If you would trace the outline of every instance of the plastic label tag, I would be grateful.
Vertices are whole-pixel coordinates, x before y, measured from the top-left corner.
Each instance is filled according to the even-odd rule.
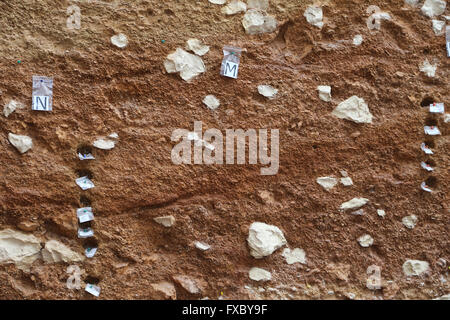
[[[49,78],[41,76],[33,76],[32,103],[32,110],[41,111],[52,111],[53,97],[53,78]]]
[[[220,74],[224,76],[232,78],[237,79],[240,61],[240,57],[242,50],[241,48],[234,47],[228,46],[224,46],[223,51],[224,57],[222,62]]]
[[[78,237],[81,238],[87,238],[92,237],[94,236],[94,232],[91,228],[87,228],[85,229],[78,229]]]
[[[432,150],[427,147],[425,143],[422,143],[421,146],[421,150],[425,152],[425,154],[434,154]]]
[[[421,189],[423,190],[431,193],[433,191],[425,184],[427,183],[423,182],[421,184]]]
[[[94,183],[86,176],[82,177],[81,177],[77,179],[76,180],[76,184],[83,190],[87,190],[95,187]]]
[[[80,223],[82,223],[94,220],[94,216],[91,207],[84,207],[86,208],[81,208],[77,209],[77,216],[78,218]]]
[[[95,158],[91,153],[85,154],[78,153],[78,156],[80,160],[95,160]]]
[[[444,113],[444,103],[434,103],[430,105],[430,113]]]
[[[94,256],[97,251],[98,248],[87,248],[86,247],[85,252],[86,257],[91,258]]]
[[[426,163],[422,161],[421,163],[421,167],[426,170],[428,171],[432,171],[434,170],[431,166]]]
[[[97,286],[92,284],[87,284],[85,290],[87,292],[88,292],[93,295],[97,297],[99,297],[101,289]]]
[[[437,127],[435,126],[425,126],[424,129],[425,133],[429,135],[441,135],[441,133]]]

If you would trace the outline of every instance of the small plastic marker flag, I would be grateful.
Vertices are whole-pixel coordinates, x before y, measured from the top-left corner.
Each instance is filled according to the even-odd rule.
[[[423,182],[421,184],[421,189],[423,190],[431,193],[433,191],[425,184],[427,183]]]
[[[78,237],[81,238],[87,238],[92,237],[94,236],[94,232],[91,228],[87,228],[85,229],[78,229]]]
[[[97,286],[92,284],[87,284],[85,290],[87,292],[88,292],[93,295],[97,297],[99,297],[101,289]]]
[[[95,187],[94,183],[86,176],[82,177],[81,177],[77,179],[76,180],[76,184],[83,190],[87,190]]]
[[[91,207],[84,207],[86,208],[81,208],[77,209],[77,216],[79,220],[80,223],[84,223],[86,222],[93,221],[94,219],[94,217],[93,212]]]
[[[425,154],[433,154],[433,151],[430,149],[428,147],[425,143],[422,143],[421,146],[421,150],[424,151]]]
[[[444,103],[434,103],[430,105],[430,109],[429,112],[432,113],[443,113],[445,112]]]
[[[425,134],[430,135],[441,135],[441,133],[439,129],[435,126],[424,126],[424,128]]]

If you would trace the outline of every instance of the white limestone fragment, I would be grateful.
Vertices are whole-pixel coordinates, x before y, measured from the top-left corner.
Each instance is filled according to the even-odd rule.
[[[249,278],[255,281],[270,281],[271,279],[271,274],[270,272],[266,270],[261,268],[254,267],[249,270]]]
[[[446,294],[448,295],[444,295],[440,297],[433,299],[434,300],[450,300],[450,294]]]
[[[197,249],[204,251],[209,250],[211,248],[210,245],[207,244],[203,242],[197,241],[196,240],[194,244]]]
[[[244,2],[236,0],[232,0],[227,6],[223,7],[221,11],[225,14],[228,15],[233,15],[241,12],[245,12],[247,10],[247,6]]]
[[[252,9],[247,11],[243,18],[242,23],[245,30],[247,34],[251,34],[251,35],[255,34],[268,33],[275,31],[277,27],[277,21],[273,16],[267,15],[267,13],[258,9]]]
[[[110,140],[101,138],[94,141],[93,146],[99,149],[105,150],[109,150],[114,148],[115,146],[115,141]]]
[[[437,68],[437,64],[433,64],[433,65],[429,63],[428,59],[426,59],[420,67],[420,71],[424,73],[427,76],[432,78],[435,77],[436,72]]]
[[[199,56],[191,54],[180,48],[177,48],[176,51],[169,54],[164,62],[164,67],[168,73],[174,73],[179,72],[182,79],[186,81],[189,81],[196,77],[207,70],[202,60]]]
[[[16,100],[12,100],[7,104],[6,104],[3,110],[3,113],[5,117],[7,117],[17,109],[21,109],[24,108],[24,105],[19,102],[15,101]]]
[[[248,0],[248,8],[251,9],[256,9],[267,10],[269,6],[269,0]]]
[[[249,234],[247,240],[248,244],[250,248],[250,253],[254,258],[259,259],[272,254],[276,250],[281,247],[285,245],[287,242],[282,231],[278,227],[259,222],[253,222],[249,229]]]
[[[384,217],[385,215],[385,210],[379,209],[378,208],[377,213],[380,217]]]
[[[11,133],[8,134],[8,139],[11,144],[22,154],[26,152],[32,148],[33,147],[33,143],[31,138],[27,136],[22,135],[18,135]]]
[[[407,216],[402,219],[402,224],[403,222],[404,226],[410,229],[413,229],[415,226],[418,220],[417,216],[415,215],[409,215],[411,216]]]
[[[315,26],[319,28],[322,28],[324,24],[322,20],[323,20],[323,12],[321,7],[311,6],[310,6],[305,10],[304,15],[308,23]]]
[[[164,226],[165,227],[170,227],[174,225],[175,221],[175,217],[171,216],[173,215],[170,215],[166,216],[156,217],[155,216],[154,221]]]
[[[320,185],[326,190],[328,191],[332,189],[338,184],[338,180],[336,178],[326,176],[328,177],[320,177],[316,179],[316,182]]]
[[[190,39],[187,41],[186,48],[186,49],[191,51],[195,53],[196,55],[201,56],[202,56],[208,52],[210,48],[209,46],[203,44],[200,40],[196,39]]]
[[[358,215],[360,216],[364,215],[364,211],[363,209],[359,209],[359,210],[354,211],[350,214],[354,215]]]
[[[421,9],[422,13],[427,16],[431,18],[442,14],[444,13],[446,6],[446,1],[444,0],[426,0],[423,5]]]
[[[296,263],[306,264],[306,255],[304,250],[299,248],[295,248],[294,250],[288,249],[290,248],[285,248],[283,251],[282,255],[285,259],[288,265]]]
[[[220,105],[220,101],[213,95],[208,95],[203,99],[203,103],[210,109],[213,110],[217,109]]]
[[[222,5],[226,3],[226,0],[209,0],[209,2],[213,4],[217,4]]]
[[[418,6],[419,2],[419,0],[405,0],[405,3],[415,7]]]
[[[372,237],[370,235],[366,234],[358,238],[358,243],[359,241],[360,246],[364,247],[368,247],[372,245],[374,241]]]
[[[117,34],[119,35],[115,35],[111,37],[111,43],[116,46],[120,48],[125,48],[128,44],[128,40],[126,35],[122,33]]]
[[[359,35],[355,35],[355,37],[353,39],[353,45],[358,46],[362,44],[363,40],[363,39],[362,35],[358,34]]]
[[[44,262],[48,263],[69,262],[79,262],[84,260],[84,256],[72,250],[68,247],[62,243],[56,240],[50,240],[46,242],[45,247],[42,251],[42,255]]]
[[[450,113],[446,113],[445,115],[444,113],[444,123],[446,123],[450,122]]]
[[[278,92],[278,90],[269,85],[259,85],[258,88],[258,92],[265,97],[269,98],[270,99],[274,99]]]
[[[323,85],[319,85],[317,88],[317,89],[319,92],[319,98],[324,101],[326,102],[330,102],[331,100],[331,86]]]
[[[109,138],[118,139],[119,137],[117,133],[115,132],[113,133],[112,133],[109,135],[108,136]]]
[[[353,184],[353,182],[351,178],[349,177],[344,177],[340,179],[341,184],[343,184],[345,186],[352,186]]]
[[[20,269],[24,271],[29,271],[32,263],[41,257],[41,241],[34,236],[19,232],[10,229],[0,230],[0,264],[6,264],[13,263]]]
[[[373,116],[371,114],[367,104],[365,103],[364,99],[360,98],[357,96],[353,96],[342,102],[333,110],[332,114],[340,119],[344,119],[353,121],[357,123],[372,123]]]
[[[349,201],[342,203],[340,207],[341,210],[348,210],[357,209],[363,206],[369,202],[369,200],[365,198],[354,198]]]
[[[429,263],[425,261],[415,260],[406,260],[402,267],[404,272],[406,276],[419,276],[428,271],[429,269]]]
[[[432,20],[432,26],[433,30],[436,35],[440,35],[443,34],[444,27],[446,23],[444,22],[446,21],[436,20]]]

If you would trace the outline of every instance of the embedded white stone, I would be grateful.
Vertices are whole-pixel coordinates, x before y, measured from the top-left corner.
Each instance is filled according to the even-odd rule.
[[[115,139],[118,139],[119,138],[118,134],[114,132],[115,133],[111,133],[108,137]]]
[[[402,222],[407,228],[412,229],[414,228],[418,220],[417,216],[415,215],[411,215],[409,216],[405,216],[407,217],[402,218]]]
[[[368,247],[372,245],[374,241],[372,237],[370,235],[366,234],[358,238],[358,240],[359,244],[363,247]]]
[[[362,44],[363,40],[363,39],[362,35],[358,34],[359,35],[355,35],[355,37],[353,39],[353,45],[358,46]]]
[[[245,12],[247,10],[247,6],[244,2],[236,0],[232,0],[227,6],[223,7],[221,11],[225,14],[228,15],[233,15],[241,12]]]
[[[304,250],[299,248],[295,248],[294,250],[288,249],[290,248],[285,248],[283,251],[282,255],[286,260],[287,264],[292,264],[297,263],[306,264],[306,255]]]
[[[449,113],[445,113],[447,114],[444,114],[444,123],[446,123],[450,122],[450,114]]]
[[[336,178],[326,176],[328,177],[320,177],[316,179],[316,182],[320,185],[326,190],[328,191],[332,189],[338,184],[338,180]]]
[[[203,102],[209,109],[213,110],[217,109],[220,105],[220,101],[213,95],[208,95],[204,98]]]
[[[93,146],[100,149],[105,150],[109,150],[114,148],[115,146],[115,141],[110,140],[106,139],[96,139],[98,140],[94,141]]]
[[[431,18],[432,17],[440,15],[444,13],[446,6],[446,1],[442,0],[426,0],[423,5],[421,9],[422,13],[427,16]]]
[[[186,48],[186,49],[191,51],[195,53],[195,54],[199,56],[203,56],[205,54],[209,51],[210,47],[203,44],[200,40],[196,39],[190,39],[187,41]]]
[[[116,46],[120,48],[124,48],[127,46],[128,42],[127,36],[125,34],[121,33],[120,34],[112,36],[111,39],[111,43]]]
[[[405,3],[415,7],[416,6],[418,6],[419,2],[419,0],[405,0]]]
[[[433,299],[434,300],[450,300],[450,294],[446,294],[448,295],[444,295],[440,297]]]
[[[278,227],[259,222],[253,222],[249,229],[249,234],[247,240],[248,244],[250,248],[250,254],[255,258],[259,259],[272,254],[276,250],[285,245],[287,242],[282,231]]]
[[[329,102],[331,101],[331,86],[323,85],[321,85],[317,87],[317,88],[319,92],[319,98],[324,101]]]
[[[363,99],[356,96],[353,96],[342,102],[333,110],[332,114],[339,118],[353,121],[357,123],[372,123],[373,117],[369,110],[368,106]]]
[[[341,184],[343,184],[345,186],[352,186],[353,184],[353,182],[351,178],[349,177],[344,177],[340,179]]]
[[[176,51],[169,54],[164,62],[164,67],[168,73],[174,73],[179,72],[182,79],[188,81],[196,77],[207,70],[202,60],[199,56],[191,54],[180,48],[177,48]]]
[[[415,260],[406,260],[402,267],[405,274],[405,275],[410,276],[419,276],[429,270],[429,263],[425,261]]]
[[[209,2],[213,4],[217,4],[221,5],[226,3],[226,0],[209,0]]]
[[[436,35],[440,35],[443,34],[444,27],[446,23],[445,21],[436,20],[432,20],[432,24],[433,30]]]
[[[171,215],[167,216],[156,217],[155,216],[154,221],[164,226],[165,227],[170,227],[174,225],[175,221],[175,217],[174,217]]]
[[[22,154],[26,152],[32,148],[33,147],[33,143],[31,138],[27,136],[22,135],[18,135],[11,133],[8,134],[8,139],[11,144]]]
[[[382,217],[386,216],[385,215],[385,210],[379,209],[378,208],[377,213],[378,215]]]
[[[20,270],[29,271],[30,267],[33,262],[41,257],[41,240],[32,235],[31,235],[9,229],[0,230],[0,264],[5,264],[14,263]]]
[[[197,249],[204,251],[209,250],[211,248],[210,245],[207,244],[203,242],[197,241],[195,241],[194,245],[195,245]]]
[[[315,26],[319,28],[322,28],[324,24],[322,20],[323,20],[323,12],[321,7],[311,6],[310,6],[305,10],[304,15],[308,23]]]
[[[270,272],[266,270],[261,268],[254,267],[249,270],[249,278],[255,281],[270,281],[271,279],[271,274]]]
[[[252,9],[247,11],[243,18],[242,23],[245,30],[247,34],[254,34],[269,33],[275,31],[277,27],[277,21],[273,16],[267,15],[267,13],[258,9]]]
[[[269,6],[269,0],[248,0],[248,8],[251,9],[256,9],[267,10]]]
[[[369,202],[369,200],[365,198],[354,198],[352,199],[342,204],[341,203],[340,209],[343,210],[357,209],[363,206]]]
[[[278,92],[278,90],[269,85],[259,85],[258,88],[258,92],[262,95],[270,99],[276,98],[275,97]]]
[[[44,262],[48,263],[69,262],[79,262],[85,260],[84,256],[72,250],[68,247],[62,243],[56,240],[50,240],[46,242],[45,247],[42,251],[42,255]]]
[[[17,109],[21,109],[24,108],[24,105],[19,102],[15,101],[16,100],[12,100],[7,104],[6,104],[3,110],[3,113],[5,117],[7,117]]]
[[[426,76],[431,77],[435,77],[435,75],[437,68],[437,64],[433,64],[433,65],[429,63],[428,59],[426,59],[420,67],[420,71],[424,73],[425,73]]]

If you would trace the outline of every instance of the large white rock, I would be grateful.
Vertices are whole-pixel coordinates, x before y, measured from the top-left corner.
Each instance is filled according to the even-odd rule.
[[[436,35],[440,35],[444,32],[443,31],[446,24],[446,22],[445,21],[437,20],[432,20],[432,26],[433,30]]]
[[[174,219],[176,218],[171,215],[166,216],[156,217],[155,216],[154,221],[164,226],[165,227],[169,227],[173,226],[176,220]]]
[[[15,101],[16,100],[12,100],[7,104],[6,104],[3,110],[3,113],[5,117],[7,117],[17,109],[21,109],[24,108],[24,105],[19,102]]]
[[[332,189],[338,184],[338,180],[336,178],[327,176],[328,177],[320,177],[316,179],[316,182],[320,185],[326,190],[328,191]]]
[[[196,77],[207,70],[202,60],[199,56],[191,54],[180,48],[177,48],[175,52],[169,54],[164,62],[164,67],[168,73],[174,73],[179,72],[182,79],[188,81]]]
[[[272,16],[268,15],[264,11],[257,9],[252,9],[247,11],[243,18],[242,23],[245,30],[247,34],[254,34],[269,33],[275,31],[277,27],[277,23],[276,19]]]
[[[41,257],[41,247],[40,240],[34,236],[19,232],[10,229],[0,230],[0,264],[5,264],[14,263],[20,270],[29,271],[30,267],[33,262]]]
[[[405,274],[405,275],[410,276],[419,276],[429,270],[429,263],[425,261],[415,260],[406,260],[402,267]]]
[[[11,133],[8,134],[8,139],[11,144],[22,154],[26,152],[32,148],[33,147],[33,143],[31,138],[27,136],[22,135],[18,135]]]
[[[111,43],[116,46],[120,48],[124,48],[127,46],[128,42],[127,36],[125,34],[121,33],[120,34],[112,36],[111,39]]]
[[[364,99],[360,98],[357,96],[353,96],[342,102],[333,110],[332,114],[340,119],[344,119],[353,121],[357,123],[372,123],[373,116],[371,114],[367,104],[365,103]]]
[[[236,0],[232,0],[227,6],[223,7],[221,11],[225,14],[228,15],[233,15],[241,12],[245,12],[247,10],[247,6],[244,2]]]
[[[305,10],[304,15],[308,23],[315,26],[319,28],[322,28],[324,24],[323,23],[323,12],[321,7],[314,6],[310,6]]]
[[[421,9],[422,13],[427,16],[431,18],[432,17],[440,15],[444,13],[446,6],[446,1],[444,0],[426,0],[424,4]]]
[[[317,88],[317,89],[319,92],[319,98],[324,101],[329,102],[331,101],[331,86],[323,85],[319,85]]]
[[[213,110],[217,109],[220,105],[220,101],[213,95],[208,95],[204,98],[203,102],[209,109]]]
[[[267,10],[269,6],[269,0],[248,0],[248,8],[251,9],[256,9]]]
[[[85,260],[84,256],[72,250],[68,247],[62,243],[56,240],[50,240],[46,242],[45,247],[42,251],[42,256],[43,260],[47,263],[70,262],[79,262]]]
[[[424,73],[427,76],[432,78],[436,76],[435,75],[437,68],[437,64],[433,64],[433,65],[429,63],[428,59],[426,59],[420,67],[420,71]]]
[[[259,85],[258,88],[258,92],[265,97],[269,98],[270,99],[274,99],[278,92],[278,90],[269,85]]]
[[[278,227],[259,222],[253,222],[249,229],[249,234],[247,239],[250,250],[250,254],[255,258],[259,259],[269,255],[279,248],[285,245],[287,242],[282,231]]]
[[[200,40],[196,39],[188,39],[186,45],[186,49],[191,51],[195,53],[196,55],[201,56],[202,56],[208,52],[210,48],[209,46],[203,44]]]
[[[295,248],[294,250],[288,249],[290,248],[285,248],[283,251],[282,255],[286,260],[287,264],[292,264],[297,263],[306,264],[306,255],[304,250],[299,248]]]
[[[345,202],[341,204],[340,209],[343,210],[357,209],[363,206],[369,202],[369,200],[365,198],[354,198],[349,201]]]
[[[366,234],[358,238],[358,240],[359,244],[363,247],[368,247],[372,245],[374,241],[372,237],[370,235]]]
[[[261,268],[254,267],[249,270],[249,278],[255,281],[270,281],[271,279],[271,274],[270,272],[266,270]]]
[[[411,215],[409,216],[405,216],[402,220],[402,224],[403,222],[404,226],[410,229],[413,229],[415,226],[418,220],[417,216],[415,215]]]
[[[100,149],[105,150],[109,150],[114,148],[115,146],[115,141],[110,140],[106,139],[96,139],[98,140],[94,141],[93,146]]]

